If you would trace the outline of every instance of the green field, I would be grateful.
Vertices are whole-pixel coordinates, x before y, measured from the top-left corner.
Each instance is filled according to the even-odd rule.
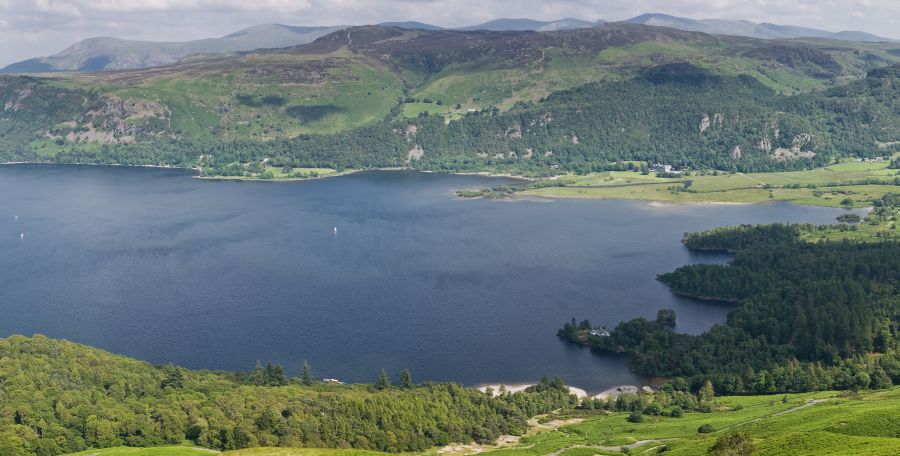
[[[186,446],[161,446],[163,447],[144,448],[122,447],[92,450],[87,450],[82,452],[71,454],[71,456],[208,456],[212,454],[219,454],[219,451]]]
[[[748,433],[758,455],[896,455],[900,449],[900,387],[888,390],[858,393],[825,392],[766,396],[717,397],[715,410],[709,413],[687,413],[682,417],[644,416],[643,422],[634,423],[627,421],[628,413],[584,412],[566,411],[563,415],[542,417],[538,422],[550,424],[535,425],[527,435],[517,442],[494,446],[458,445],[428,452],[423,454],[467,454],[480,453],[493,456],[516,456],[622,454],[622,448],[628,445],[630,454],[655,454],[665,446],[666,455],[704,455],[719,437],[737,432]],[[221,453],[230,456],[376,456],[387,454],[370,451],[327,449],[252,448]],[[210,454],[211,450],[182,447],[143,448],[118,448],[81,452],[76,455],[119,456],[155,456],[159,455],[190,456]],[[704,434],[698,433],[698,427],[710,424],[714,432]],[[555,418],[566,424],[558,427],[552,423]]]
[[[644,175],[638,172],[607,172],[584,175],[567,175],[558,178],[565,186],[528,189],[519,194],[531,196],[646,200],[672,203],[758,203],[770,201],[786,201],[798,204],[837,207],[846,207],[845,200],[850,200],[849,207],[867,207],[872,199],[897,190],[893,180],[900,176],[900,170],[888,169],[888,161],[868,162],[850,161],[812,170],[774,173],[731,173],[698,175],[694,174],[675,178],[659,178],[652,174]],[[850,185],[866,180],[878,179],[882,184]]]

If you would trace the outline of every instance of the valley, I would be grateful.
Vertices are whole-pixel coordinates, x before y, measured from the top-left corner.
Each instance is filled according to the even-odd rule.
[[[88,3],[0,4],[0,35],[16,29],[16,42],[78,36],[78,42],[53,55],[23,60],[0,72],[0,456],[413,456],[588,456],[612,454],[733,455],[896,455],[900,446],[900,76],[900,41],[845,27],[812,28],[727,18],[695,19],[653,12],[611,22],[585,12],[561,19],[496,18],[486,5],[431,17],[447,27],[407,19],[378,22],[392,9],[343,5],[349,19],[328,12],[336,5],[287,1],[244,5]],[[198,15],[177,42],[97,37],[87,23],[106,31],[166,17],[179,24],[192,12]],[[359,25],[291,26],[271,23],[220,32],[232,22],[208,25],[208,18],[272,19]],[[438,8],[442,2],[402,2],[411,12]],[[865,20],[853,10],[848,25]]]

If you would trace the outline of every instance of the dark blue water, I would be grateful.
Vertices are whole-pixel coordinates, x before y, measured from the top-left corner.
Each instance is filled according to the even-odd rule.
[[[608,325],[639,316],[653,317],[660,308],[676,309],[680,331],[698,332],[724,319],[724,307],[674,296],[654,276],[690,262],[726,260],[723,256],[690,254],[679,242],[682,233],[730,224],[805,221],[828,224],[839,214],[838,210],[778,204],[734,206],[657,206],[643,202],[563,200],[503,201],[456,199],[454,189],[496,185],[497,179],[402,172],[372,172],[331,179],[291,183],[202,182],[181,171],[111,167],[0,166],[0,336],[38,333],[79,342],[156,363],[172,362],[189,368],[251,369],[257,360],[279,362],[294,375],[307,359],[318,376],[372,382],[382,367],[395,374],[407,366],[417,380],[450,380],[471,384],[502,381],[527,382],[552,373],[590,391],[636,381],[619,358],[597,356],[557,340],[555,331],[572,316]]]

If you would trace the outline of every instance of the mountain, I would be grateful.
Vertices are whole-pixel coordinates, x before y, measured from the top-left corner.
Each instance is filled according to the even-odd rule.
[[[416,21],[401,21],[399,22],[384,22],[377,25],[387,27],[395,27],[414,30],[441,30],[445,28],[434,25],[420,22]]]
[[[629,23],[676,28],[681,30],[694,31],[712,34],[742,36],[766,39],[811,37],[812,38],[825,38],[850,41],[871,42],[896,42],[896,40],[877,36],[863,32],[851,31],[832,32],[810,28],[787,25],[780,25],[768,23],[756,23],[749,21],[741,20],[703,19],[698,20],[657,13],[649,13],[625,20]]]
[[[580,170],[602,167],[619,160],[642,160],[722,169],[769,170],[806,166],[838,156],[888,154],[900,144],[896,113],[889,105],[896,97],[896,69],[879,78],[877,72],[900,62],[897,44],[804,40],[767,40],[710,34],[619,22],[594,27],[538,33],[531,31],[410,30],[376,26],[351,27],[325,35],[306,45],[212,57],[202,56],[150,69],[34,77],[0,76],[0,161],[50,161],[87,163],[164,164],[240,173],[243,165],[261,162],[340,168],[414,165],[427,169],[481,170],[490,167],[537,174],[549,169]]]
[[[523,18],[502,18],[476,25],[461,27],[457,30],[472,31],[480,30],[491,31],[539,31],[544,32],[548,31],[569,30],[593,27],[596,23],[570,18],[566,18],[553,21],[542,21]]]
[[[192,54],[217,54],[289,47],[305,44],[334,31],[343,30],[347,26],[317,26],[307,27],[276,24],[265,24],[247,28],[220,38],[213,38],[184,42],[160,42],[136,41],[105,37],[90,38],[79,42],[52,56],[29,59],[11,64],[1,69],[0,73],[33,73],[67,71],[93,72],[98,71],[136,69],[173,64]],[[858,31],[831,32],[809,28],[736,20],[701,19],[697,20],[650,12],[624,21],[633,24],[659,26],[719,35],[729,35],[768,39],[807,37],[864,42],[895,42],[897,41]],[[544,21],[521,18],[502,18],[480,24],[451,29],[415,21],[383,22],[378,26],[430,31],[449,30],[472,31],[532,31],[545,32],[584,29],[606,24],[605,19],[592,22],[572,18]]]
[[[95,37],[78,42],[58,53],[47,57],[34,58],[14,63],[0,69],[0,73],[33,73],[69,71],[94,72],[98,71],[138,69],[173,64],[192,54],[218,54],[290,47],[309,43],[321,36],[346,28],[346,26],[316,26],[308,27],[277,24],[265,24],[246,28],[220,38],[213,38],[182,42],[161,42],[137,41],[106,37]],[[527,19],[500,19],[475,26],[458,28],[460,30],[525,31],[545,31],[564,30],[591,27],[597,24],[568,18],[554,21],[539,21]],[[397,21],[378,24],[383,27],[395,27],[413,30],[444,30],[443,27],[415,21]]]
[[[287,47],[308,43],[322,36],[343,27],[300,27],[277,24],[266,24],[247,28],[220,38],[213,38],[184,42],[160,42],[136,41],[105,37],[90,38],[79,42],[52,56],[27,60],[10,65],[2,69],[0,73],[47,72],[59,71],[89,71],[118,70],[142,68],[171,64],[193,54],[210,54],[240,52],[258,49]]]

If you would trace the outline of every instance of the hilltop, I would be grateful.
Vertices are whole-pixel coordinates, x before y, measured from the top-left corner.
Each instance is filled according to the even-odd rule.
[[[161,42],[137,41],[107,37],[96,37],[80,41],[51,56],[30,59],[12,64],[0,70],[0,73],[34,73],[64,71],[80,71],[87,72],[144,68],[172,64],[194,54],[223,54],[269,48],[282,48],[308,43],[321,36],[342,28],[338,27],[322,26],[303,27],[278,24],[264,24],[246,28],[219,38],[212,38],[183,42]]]
[[[225,36],[184,42],[161,42],[139,41],[107,37],[93,37],[78,42],[51,56],[33,58],[11,64],[1,69],[0,73],[35,73],[65,71],[78,71],[87,72],[145,68],[175,63],[195,54],[220,54],[295,46],[311,42],[318,37],[349,27],[345,25],[325,26],[297,26],[278,24],[263,24],[245,28]],[[859,31],[846,31],[834,32],[803,27],[765,23],[760,24],[744,20],[702,19],[697,20],[658,13],[648,13],[624,20],[625,23],[668,27],[686,31],[696,31],[711,34],[740,36],[764,39],[815,38],[862,42],[898,42],[893,39],[882,37]],[[388,21],[376,25],[416,30],[507,31],[533,31],[542,32],[583,29],[609,23],[602,19],[591,21],[574,18],[566,18],[555,20],[537,20],[525,18],[500,18],[483,23],[450,28],[416,21]]]

